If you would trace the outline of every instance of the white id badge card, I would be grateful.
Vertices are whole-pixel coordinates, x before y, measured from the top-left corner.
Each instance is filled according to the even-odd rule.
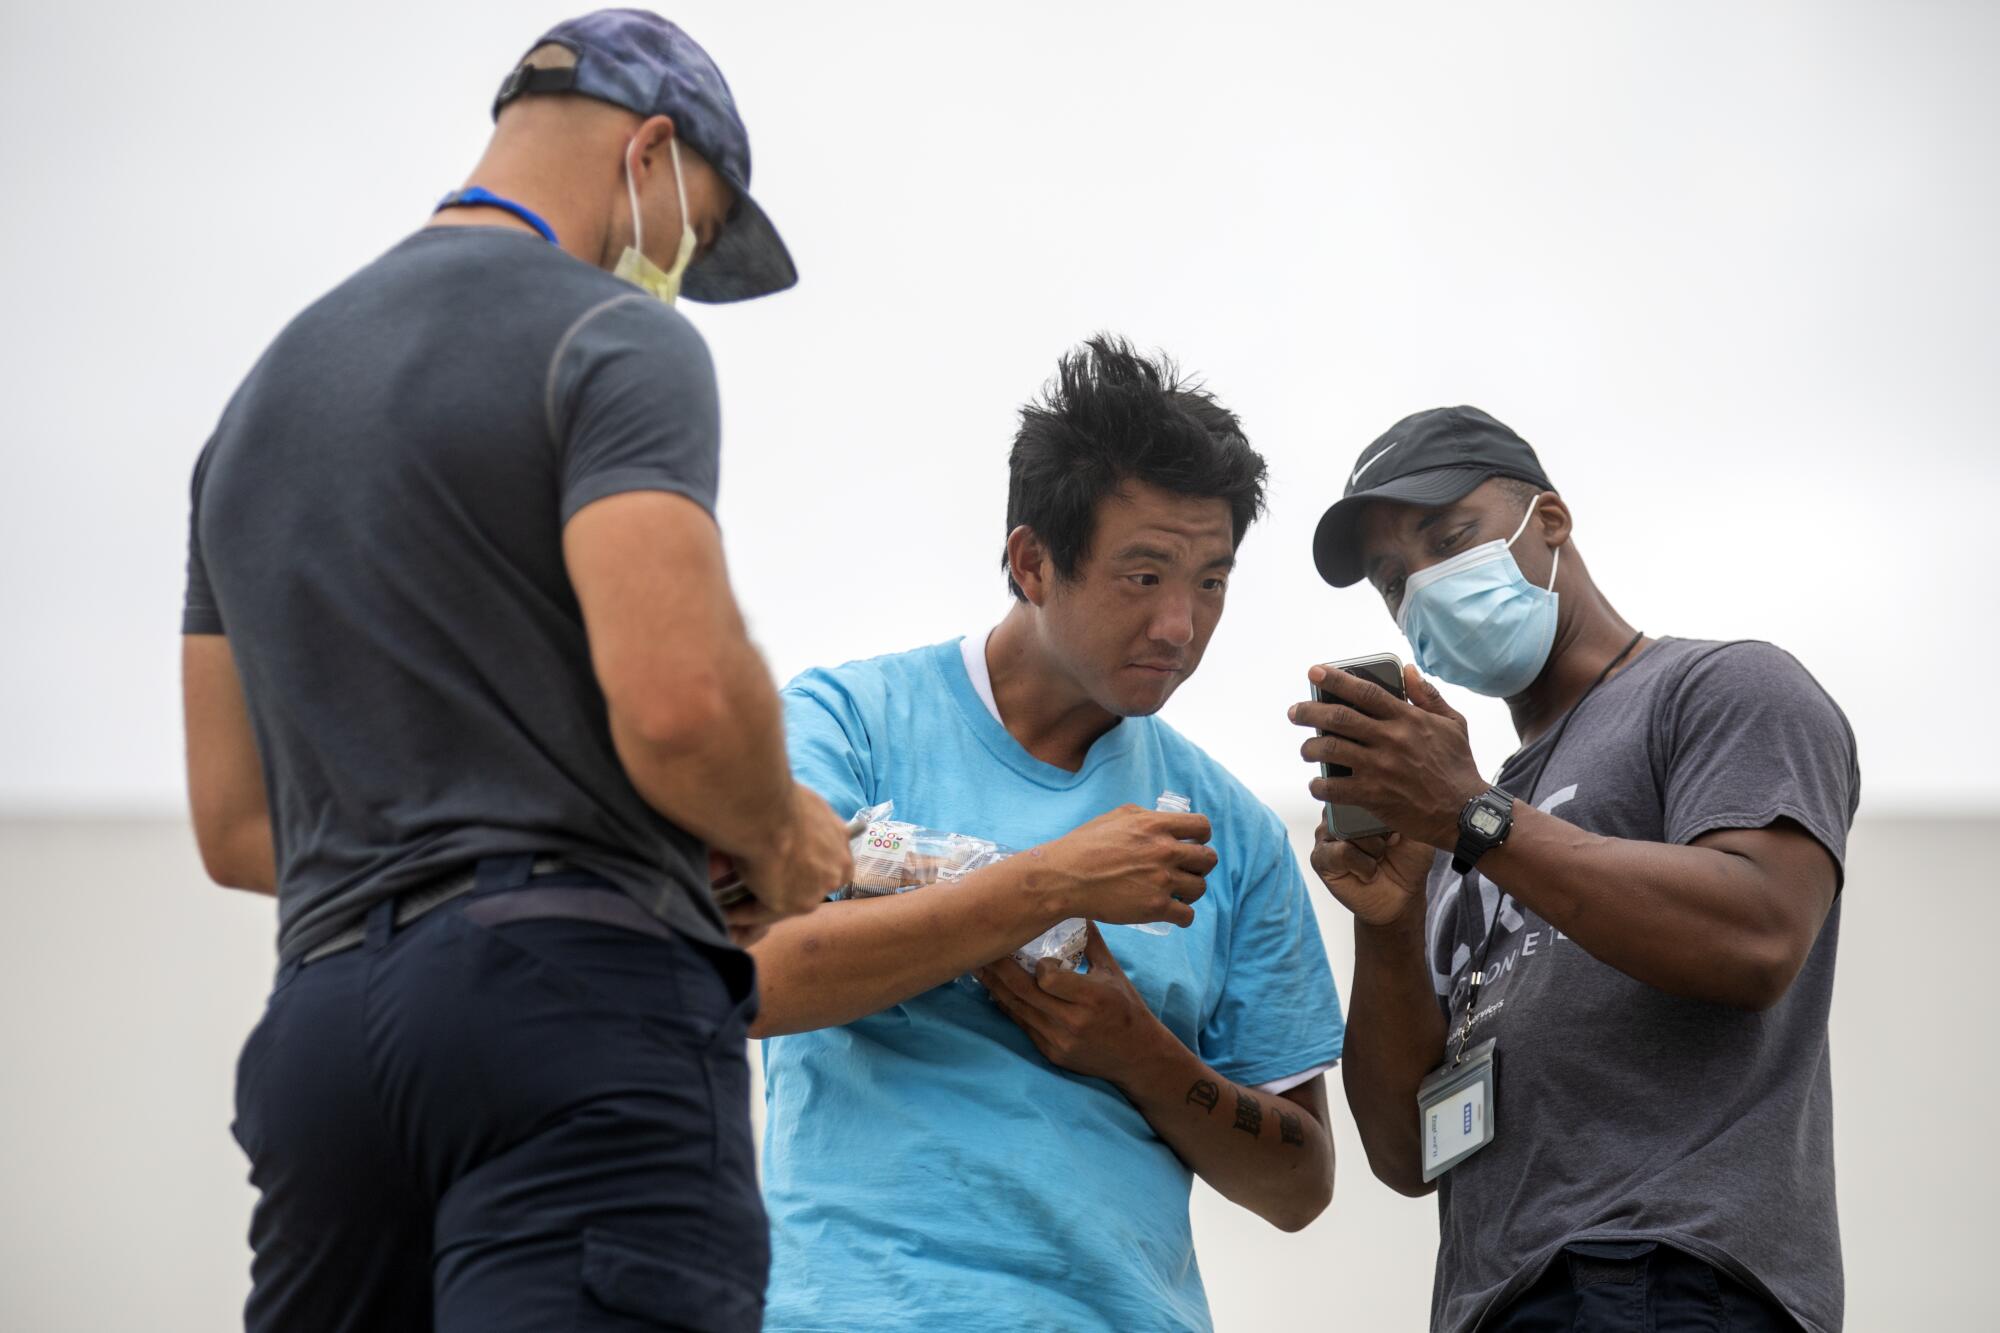
[[[1494,1140],[1495,1131],[1494,1100],[1495,1039],[1489,1039],[1468,1051],[1460,1062],[1440,1067],[1425,1078],[1419,1090],[1422,1180],[1430,1182]]]

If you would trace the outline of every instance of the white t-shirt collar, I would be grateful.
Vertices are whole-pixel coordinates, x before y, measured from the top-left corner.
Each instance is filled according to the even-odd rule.
[[[985,649],[993,629],[966,634],[960,643],[964,665],[974,690],[996,721],[1004,723],[997,705]]]

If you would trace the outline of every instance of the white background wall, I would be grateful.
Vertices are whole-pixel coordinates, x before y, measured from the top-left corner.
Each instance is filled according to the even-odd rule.
[[[1239,411],[1273,468],[1271,517],[1251,535],[1210,659],[1167,716],[1298,818],[1295,738],[1281,716],[1310,661],[1400,645],[1367,593],[1333,594],[1310,572],[1309,532],[1362,445],[1411,409],[1479,403],[1533,440],[1579,517],[1578,544],[1626,614],[1653,633],[1766,636],[1797,652],[1853,716],[1866,778],[1835,1020],[1840,1165],[1855,1329],[1975,1327],[1984,1317],[1963,1290],[1994,1230],[1978,1206],[1995,1173],[1938,1147],[1941,1110],[1969,1116],[1999,1090],[1966,1059],[1985,996],[1976,950],[1999,927],[1986,892],[2000,801],[1990,551],[2000,483],[1990,402],[1999,348],[2000,9],[1978,3],[1588,5],[706,4],[673,10],[728,71],[754,136],[757,192],[793,245],[805,282],[778,300],[692,314],[716,350],[726,414],[724,522],[740,594],[779,674],[977,628],[1005,607],[997,561],[1012,415],[1069,344],[1101,328],[1171,351]],[[0,1329],[205,1329],[225,1325],[242,1291],[243,1167],[224,1133],[233,1050],[254,1017],[269,964],[269,906],[205,890],[174,817],[181,804],[175,658],[189,466],[228,393],[287,317],[408,230],[475,159],[499,76],[567,6],[535,3],[72,5],[16,0],[0,48],[0,495],[0,571],[0,830]],[[1432,1214],[1373,1187],[1348,1136],[1336,1210],[1303,1236],[1280,1237],[1212,1199],[1197,1204],[1204,1263],[1223,1326],[1413,1327],[1427,1297]],[[1462,699],[1489,764],[1511,748],[1501,710]],[[1330,908],[1324,921],[1344,985],[1347,930]]]
[[[675,11],[727,70],[753,135],[756,191],[791,242],[805,278],[795,293],[738,308],[692,309],[719,361],[727,433],[722,514],[743,599],[779,673],[959,633],[1000,610],[1005,458],[1014,413],[1071,343],[1101,328],[1170,350],[1238,410],[1273,467],[1271,518],[1249,537],[1222,633],[1169,716],[1259,788],[1296,784],[1283,714],[1309,662],[1395,646],[1394,628],[1364,592],[1334,595],[1309,568],[1310,530],[1361,448],[1407,411],[1453,401],[1484,405],[1533,441],[1578,514],[1578,545],[1628,616],[1653,633],[1766,636],[1794,650],[1854,714],[1872,809],[2000,804],[2000,712],[1964,697],[1998,647],[1987,567],[1999,479],[1992,395],[1999,343],[2000,7],[1978,4],[848,5],[696,4]],[[567,4],[479,3],[67,5],[13,2],[0,55],[0,372],[7,382],[0,807],[169,811],[180,799],[175,667],[189,468],[229,393],[285,319],[418,223],[475,160],[498,78]],[[1485,756],[1510,749],[1498,706],[1479,712]],[[1960,700],[1946,726],[1912,707],[1924,697]]]

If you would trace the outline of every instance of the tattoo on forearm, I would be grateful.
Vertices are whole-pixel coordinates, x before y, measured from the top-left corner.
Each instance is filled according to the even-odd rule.
[[[1281,1143],[1293,1146],[1303,1146],[1305,1141],[1300,1114],[1279,1109],[1277,1115],[1279,1123]]]
[[[1212,1113],[1218,1104],[1220,1095],[1218,1085],[1213,1081],[1204,1079],[1195,1081],[1185,1098],[1188,1103],[1197,1105],[1203,1108],[1205,1112]]]
[[[1236,1092],[1234,1128],[1250,1134],[1253,1138],[1260,1135],[1263,1110],[1261,1104],[1257,1099],[1238,1088]]]

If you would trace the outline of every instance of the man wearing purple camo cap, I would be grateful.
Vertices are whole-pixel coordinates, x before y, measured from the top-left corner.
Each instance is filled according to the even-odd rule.
[[[766,215],[749,194],[751,164],[748,138],[726,80],[704,50],[675,25],[643,10],[601,10],[557,25],[536,45],[503,83],[493,108],[496,120],[507,105],[529,93],[570,92],[626,109],[644,117],[671,117],[678,140],[696,152],[734,198],[728,218],[689,266],[682,290],[692,300],[715,303],[739,301],[787,289],[798,281],[792,258]]]
[[[747,945],[778,917],[807,911],[852,875],[843,822],[789,774],[778,699],[733,598],[713,517],[721,459],[715,377],[705,344],[673,300],[736,301],[784,289],[797,279],[785,247],[749,193],[750,149],[730,91],[705,51],[657,15],[617,9],[564,22],[530,49],[500,87],[492,140],[474,171],[422,227],[306,309],[273,342],[230,402],[195,467],[183,640],[189,783],[197,841],[214,880],[277,897],[279,975],[238,1067],[235,1128],[256,1186],[249,1330],[754,1330],[761,1326],[770,1247],[749,1129],[745,1033],[759,1001]],[[721,906],[710,885],[717,858],[732,861],[746,898]]]

